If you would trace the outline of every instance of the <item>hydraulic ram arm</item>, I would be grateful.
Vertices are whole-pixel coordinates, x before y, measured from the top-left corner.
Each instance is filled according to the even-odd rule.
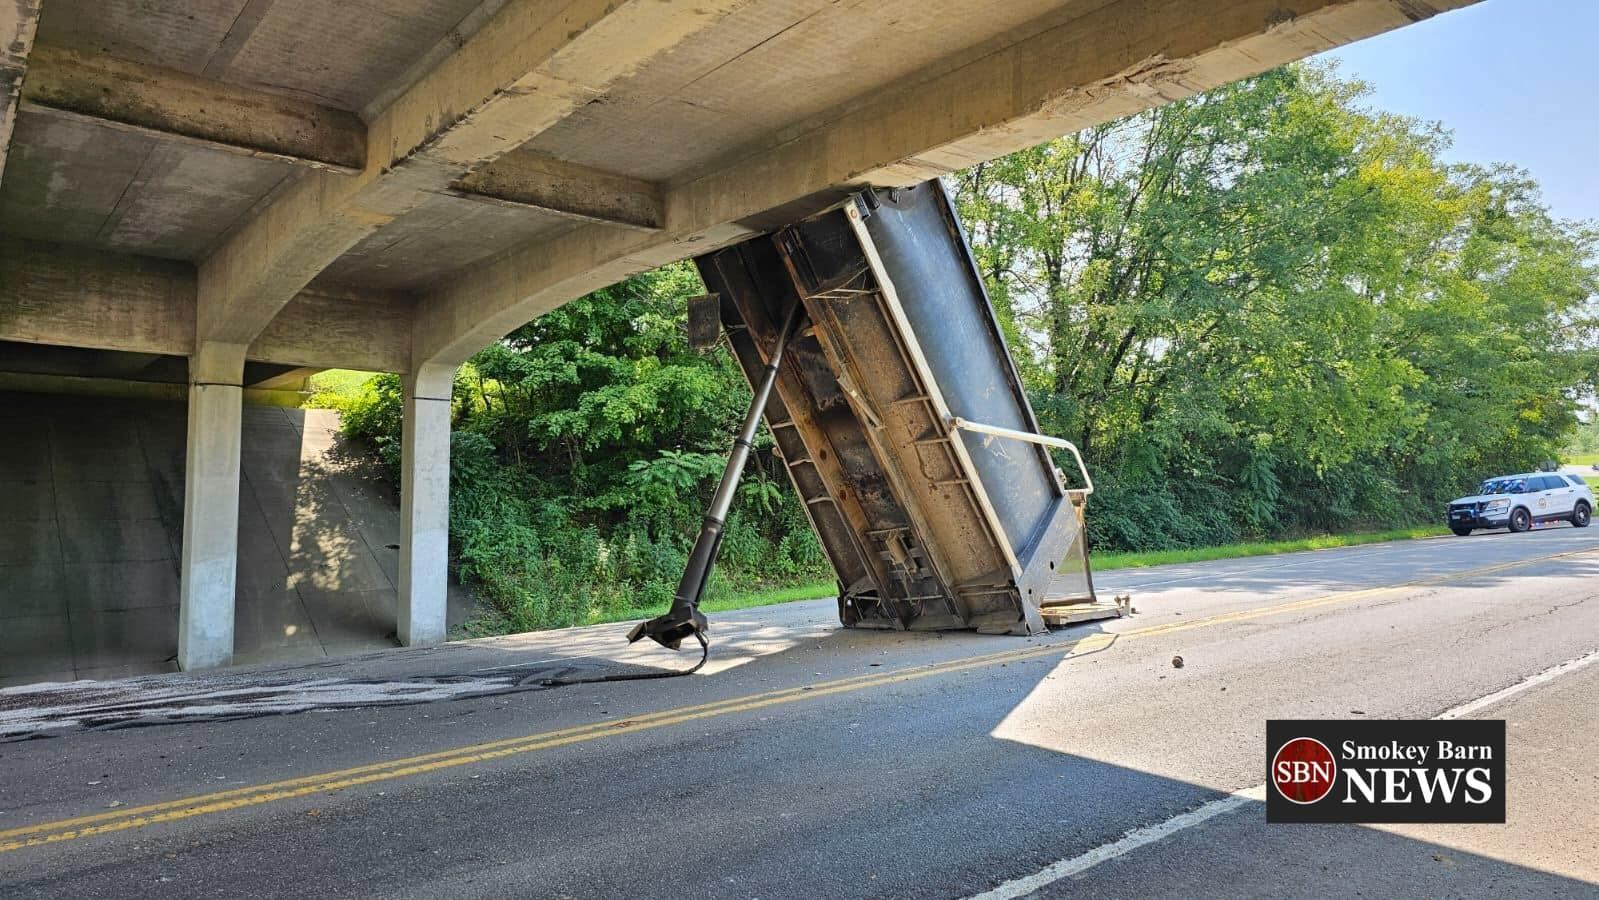
[[[717,556],[726,519],[764,411],[773,388],[787,343],[801,317],[802,305],[796,301],[785,319],[776,344],[755,388],[752,401],[689,558],[671,607],[667,613],[639,624],[629,632],[629,643],[648,637],[668,648],[677,650],[685,637],[694,636],[703,644],[708,621],[698,607]]]

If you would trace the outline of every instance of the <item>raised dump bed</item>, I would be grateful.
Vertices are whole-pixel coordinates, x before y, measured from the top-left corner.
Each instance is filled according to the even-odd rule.
[[[1032,634],[1046,629],[1046,608],[1094,601],[1082,516],[1083,499],[1093,488],[1074,446],[1041,436],[950,200],[936,180],[910,189],[863,193],[803,222],[697,259],[736,357],[752,384],[757,384],[795,302],[803,313],[782,357],[765,416],[788,471],[840,580],[839,611],[844,625]],[[1044,444],[1069,448],[1083,487],[1069,491]]]

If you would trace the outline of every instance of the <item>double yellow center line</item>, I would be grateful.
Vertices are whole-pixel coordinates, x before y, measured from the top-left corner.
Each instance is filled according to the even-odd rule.
[[[1000,665],[1058,655],[1065,660],[1101,650],[1115,643],[1355,601],[1423,586],[1469,579],[1594,551],[1586,548],[1382,587],[1325,595],[1288,603],[1248,609],[1186,621],[1147,626],[1116,633],[1095,633],[1075,641],[1061,641],[887,672],[845,678],[508,739],[499,740],[280,781],[8,829],[0,831],[0,853],[134,829],[391,780],[704,719]]]

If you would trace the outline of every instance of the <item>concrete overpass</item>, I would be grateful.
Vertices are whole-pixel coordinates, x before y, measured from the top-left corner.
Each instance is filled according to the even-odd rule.
[[[12,0],[0,5],[0,342],[0,356],[24,344],[186,359],[189,392],[178,661],[187,669],[228,663],[233,647],[241,408],[247,368],[357,367],[403,374],[405,395],[398,637],[412,646],[444,638],[450,375],[471,354],[543,312],[628,275],[732,243],[819,208],[855,186],[910,184],[1460,6],[1471,0],[818,0],[391,0],[383,4],[332,4],[315,0]]]

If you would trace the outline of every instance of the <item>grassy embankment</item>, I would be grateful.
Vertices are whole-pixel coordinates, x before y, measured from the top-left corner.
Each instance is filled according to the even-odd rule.
[[[1388,531],[1316,536],[1289,540],[1241,543],[1223,546],[1137,553],[1133,552],[1092,554],[1092,566],[1097,573],[1111,570],[1280,554],[1440,536],[1448,533],[1446,528],[1429,526]],[[822,582],[744,596],[707,602],[703,608],[708,614],[794,601],[834,596],[836,588],[832,582]],[[595,622],[613,621],[654,616],[666,610],[662,607],[630,611],[624,614],[600,618]]]
[[[365,382],[374,377],[374,373],[361,371],[340,369],[328,369],[314,374],[309,380],[313,395],[322,395],[342,397],[352,397],[357,395]]]

